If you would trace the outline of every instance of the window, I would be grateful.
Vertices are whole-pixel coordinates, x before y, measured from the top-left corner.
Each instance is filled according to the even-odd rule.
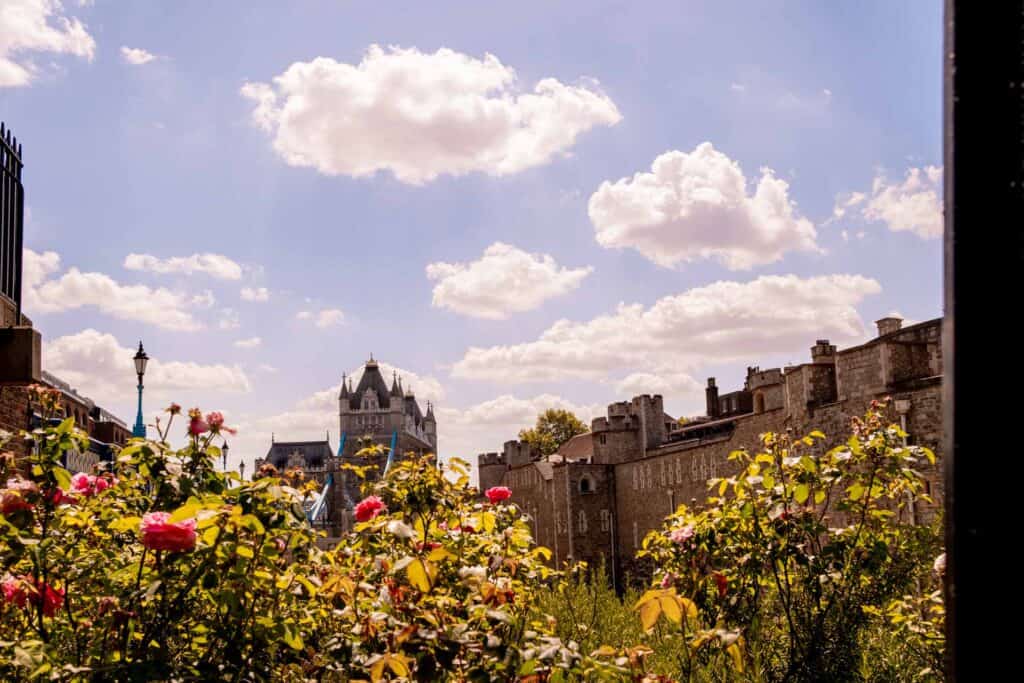
[[[601,531],[606,532],[610,531],[610,511],[607,509],[602,509],[600,512],[600,519]]]
[[[578,529],[579,533],[586,533],[587,529],[587,518],[586,514],[584,510],[580,510],[578,514]]]
[[[589,476],[585,476],[580,479],[579,485],[579,490],[581,494],[589,494],[594,492],[594,486]]]
[[[601,434],[600,436],[599,434],[599,443],[603,445],[606,444],[606,436],[605,434]]]

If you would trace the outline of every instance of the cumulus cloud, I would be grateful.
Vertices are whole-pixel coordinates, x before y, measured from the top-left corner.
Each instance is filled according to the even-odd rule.
[[[92,329],[87,329],[75,334],[44,340],[43,353],[43,368],[69,383],[81,392],[105,406],[123,403],[125,398],[134,396],[136,377],[132,358],[136,350],[121,345],[113,335]],[[161,353],[154,353],[149,349],[151,357],[147,367],[145,379],[147,398],[175,400],[182,402],[189,400],[188,393],[200,388],[205,391],[228,393],[241,393],[250,391],[249,379],[241,367],[222,364],[203,364],[187,361],[166,360]]]
[[[881,174],[873,182],[871,196],[863,208],[863,215],[867,220],[884,222],[891,231],[909,231],[926,240],[941,237],[944,226],[943,219],[942,188],[943,168],[934,166],[922,168],[909,168],[902,183],[891,183]]]
[[[119,319],[140,321],[163,328],[182,331],[195,331],[203,327],[193,316],[191,310],[195,305],[187,295],[161,288],[154,289],[144,285],[123,285],[104,273],[83,272],[73,267],[58,277],[53,277],[60,269],[60,256],[54,252],[37,253],[29,249],[24,249],[24,307],[30,313],[58,313],[89,306]]]
[[[316,327],[323,329],[342,324],[344,320],[344,313],[340,309],[332,308],[319,310],[315,312],[306,310],[298,312],[295,317],[300,320],[311,320]]]
[[[467,263],[433,262],[426,267],[427,278],[436,282],[433,292],[432,306],[448,309],[468,316],[491,319],[502,319],[513,313],[533,310],[549,299],[574,291],[591,271],[590,267],[571,269],[559,266],[550,255],[528,253],[508,244],[497,242],[487,248],[480,259]]]
[[[438,423],[439,451],[443,457],[456,457],[470,461],[475,467],[476,455],[485,452],[500,451],[504,442],[516,438],[520,429],[533,426],[538,415],[549,408],[559,408],[571,411],[587,425],[594,418],[605,414],[606,406],[595,404],[578,404],[553,394],[543,394],[528,398],[520,398],[507,394],[464,408],[441,408],[436,411]]]
[[[761,277],[749,282],[720,281],[660,299],[651,306],[620,304],[614,312],[581,323],[562,319],[543,332],[537,340],[519,344],[470,348],[452,368],[453,376],[507,382],[548,381],[574,378],[605,380],[611,367],[640,373],[653,367],[670,367],[684,371],[701,364],[756,358],[803,348],[809,340],[828,336],[838,343],[861,340],[866,330],[855,306],[867,296],[882,291],[877,281],[857,275],[835,275],[806,278],[791,275]]]
[[[660,394],[667,399],[671,398],[677,400],[704,396],[704,386],[688,373],[667,370],[654,372],[634,372],[617,382],[616,387],[619,394],[630,396],[642,394]]]
[[[160,274],[184,274],[191,275],[197,273],[202,273],[218,279],[229,280],[239,280],[242,276],[242,268],[238,263],[223,255],[212,253],[195,254],[185,257],[172,257],[161,259],[149,254],[132,254],[127,255],[123,265],[127,270],[144,271]]]
[[[216,299],[211,290],[204,290],[201,294],[193,295],[190,302],[195,306],[205,308],[211,308],[216,303]]]
[[[269,293],[266,287],[252,288],[246,287],[241,289],[240,296],[243,301],[252,302],[265,302],[269,300]]]
[[[251,349],[256,348],[262,345],[262,339],[257,336],[249,338],[236,340],[233,344],[236,348],[245,349]]]
[[[590,199],[588,210],[599,243],[606,248],[633,248],[655,263],[667,267],[700,259],[716,259],[731,270],[743,270],[780,260],[789,251],[817,251],[815,226],[798,213],[795,202],[789,198],[789,183],[776,177],[771,169],[764,168],[749,194],[747,178],[738,164],[705,141],[689,153],[677,151],[666,152],[655,159],[650,172],[642,172],[615,182],[604,181]]]
[[[529,93],[521,89],[514,70],[488,54],[481,59],[445,48],[427,54],[417,49],[371,45],[357,65],[322,57],[293,64],[269,83],[245,83],[240,94],[254,101],[253,122],[272,136],[274,149],[289,165],[314,168],[323,174],[363,177],[387,170],[403,183],[422,184],[445,174],[457,176],[477,171],[500,177],[540,165],[569,152],[579,135],[595,127],[614,125],[622,118],[614,103],[591,82],[569,86],[551,77],[540,80]]]
[[[128,64],[137,66],[146,64],[156,59],[156,55],[149,52],[144,49],[122,46],[120,49],[121,56],[123,61]]]
[[[24,86],[30,83],[38,72],[29,55],[36,53],[68,54],[91,61],[94,57],[96,45],[94,40],[80,20],[67,16],[59,0],[3,0],[0,10],[0,87]]]

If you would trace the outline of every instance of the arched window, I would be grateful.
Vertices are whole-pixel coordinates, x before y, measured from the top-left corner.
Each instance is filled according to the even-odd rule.
[[[764,395],[761,393],[756,393],[754,397],[754,405],[755,413],[763,413],[765,409],[765,404]]]
[[[580,479],[579,486],[579,490],[581,494],[589,494],[594,492],[594,488],[592,480],[589,476],[585,476]]]

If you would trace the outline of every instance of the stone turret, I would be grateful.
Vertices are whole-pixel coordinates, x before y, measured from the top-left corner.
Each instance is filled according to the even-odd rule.
[[[713,419],[718,417],[720,413],[719,392],[714,376],[707,379],[706,396],[706,413],[707,417]]]

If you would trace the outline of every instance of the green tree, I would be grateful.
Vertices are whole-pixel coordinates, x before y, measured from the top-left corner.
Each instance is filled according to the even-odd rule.
[[[536,448],[544,455],[554,454],[565,443],[577,435],[589,432],[589,428],[571,412],[563,409],[552,408],[545,411],[538,416],[535,426],[529,429],[522,429],[519,433],[519,439],[528,443]]]

